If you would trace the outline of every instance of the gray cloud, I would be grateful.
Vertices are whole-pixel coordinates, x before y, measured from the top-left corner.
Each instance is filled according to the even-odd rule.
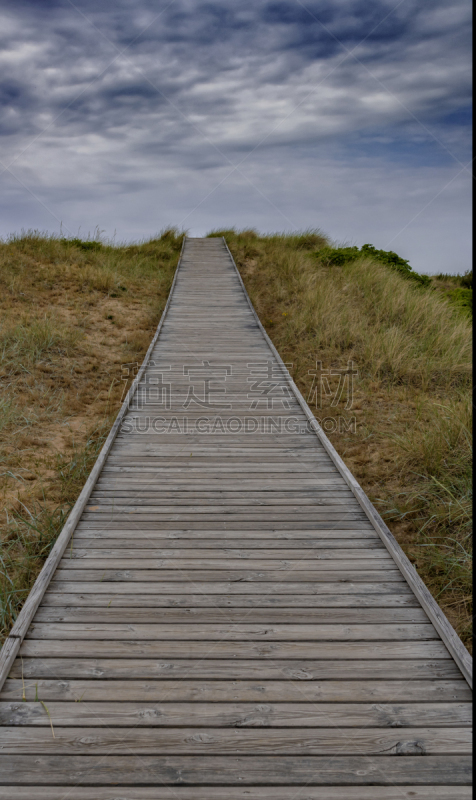
[[[265,230],[318,225],[336,238],[360,238],[383,247],[390,238],[422,270],[467,268],[468,249],[467,208],[468,173],[460,169],[470,159],[468,113],[470,93],[468,3],[406,0],[398,5],[375,1],[214,3],[171,2],[82,2],[57,2],[6,2],[0,15],[1,31],[0,137],[3,163],[13,165],[3,176],[4,218],[2,233],[28,226],[56,229],[58,218],[71,230],[104,227],[109,236],[116,228],[121,239],[151,234],[163,224],[186,222],[197,233],[224,224],[253,224]],[[453,237],[453,250],[440,246],[442,237]],[[432,217],[439,220],[430,236]]]

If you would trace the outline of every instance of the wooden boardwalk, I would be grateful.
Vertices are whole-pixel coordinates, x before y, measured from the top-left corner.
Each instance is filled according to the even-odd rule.
[[[6,678],[0,700],[0,800],[295,800],[456,800],[470,797],[470,658],[364,495],[323,436],[309,429],[310,414],[258,323],[223,239],[187,239],[169,303],[131,404],[123,410],[86,488],[3,650],[0,666]]]

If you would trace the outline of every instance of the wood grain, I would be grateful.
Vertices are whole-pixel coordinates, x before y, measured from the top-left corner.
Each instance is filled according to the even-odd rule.
[[[299,800],[469,800],[472,796],[471,786],[437,786],[433,784],[429,786],[406,785],[390,786],[331,786],[317,787],[305,786],[299,790]],[[171,800],[171,788],[160,786],[135,788],[130,786],[115,784],[113,788],[98,786],[46,786],[26,787],[16,786],[0,787],[0,800],[123,800]],[[225,800],[266,800],[290,800],[296,792],[296,788],[291,786],[255,787],[242,788],[227,786],[225,796],[223,788],[209,786],[204,788],[199,786],[188,787],[173,786],[173,797],[177,800]]]
[[[275,657],[271,659],[221,658],[210,657],[199,661],[181,656],[177,658],[153,658],[129,657],[124,653],[122,658],[88,657],[76,652],[70,658],[49,653],[38,658],[24,654],[23,658],[15,661],[10,674],[12,679],[29,680],[49,679],[53,676],[60,680],[87,679],[93,682],[104,679],[147,680],[158,679],[185,682],[201,679],[205,680],[242,681],[284,680],[296,683],[337,679],[342,681],[369,680],[404,680],[409,684],[418,686],[421,680],[439,681],[444,680],[462,680],[461,673],[453,661],[442,652],[444,657],[431,659],[407,657],[388,659],[386,651],[381,659],[373,658],[360,659],[349,657],[342,659],[308,658],[301,660],[290,658],[282,659]]]
[[[23,700],[34,701],[36,694],[45,701],[51,700],[76,702],[80,698],[84,701],[115,701],[119,697],[124,701],[161,701],[218,702],[222,701],[259,702],[395,702],[403,699],[407,702],[471,702],[471,692],[464,679],[454,680],[361,680],[355,679],[351,681],[333,680],[296,682],[292,680],[228,680],[202,681],[190,678],[186,681],[163,680],[141,681],[132,679],[132,669],[129,680],[75,680],[31,678],[33,670],[29,669],[26,680],[8,678],[0,694],[0,700]],[[56,665],[52,665],[51,671],[55,670]]]
[[[471,731],[467,728],[410,728],[397,730],[389,728],[368,728],[351,732],[347,729],[337,730],[332,727],[312,730],[308,728],[288,729],[260,729],[189,728],[185,727],[150,730],[136,727],[131,731],[70,727],[58,729],[53,740],[49,727],[45,729],[5,727],[0,732],[0,749],[2,753],[20,754],[93,755],[126,755],[203,754],[258,755],[338,755],[344,750],[350,755],[416,755],[438,755],[471,754]]]
[[[0,771],[3,783],[16,784],[55,785],[92,786],[118,784],[162,785],[243,786],[285,786],[372,785],[393,786],[413,784],[434,785],[469,785],[471,778],[471,757],[454,755],[416,757],[408,756],[327,756],[278,756],[155,756],[36,756],[34,760],[30,755],[0,755]]]

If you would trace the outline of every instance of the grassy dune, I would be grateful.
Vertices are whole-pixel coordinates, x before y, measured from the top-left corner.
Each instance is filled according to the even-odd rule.
[[[230,230],[211,233],[225,236],[256,310],[284,361],[293,364],[292,372],[297,385],[327,429],[327,435],[376,506],[467,645],[470,641],[472,605],[471,596],[471,324],[465,309],[460,309],[441,292],[442,276],[424,287],[370,257],[358,253],[355,259],[342,265],[330,264],[328,239],[316,231],[298,236],[258,236],[255,232]],[[316,361],[322,361],[322,368],[345,368],[350,360],[358,371],[351,409],[345,409],[346,395],[334,406],[339,377],[328,378],[329,397],[323,393],[321,409],[315,406],[316,395],[311,392]],[[340,424],[333,433],[333,419]],[[355,433],[350,429],[355,419]]]
[[[10,628],[85,481],[120,406],[122,396],[137,363],[141,363],[157,325],[171,285],[183,237],[175,231],[167,231],[155,239],[137,245],[112,247],[95,242],[59,239],[30,232],[0,244],[0,491],[2,496],[0,575],[0,632],[3,637]]]
[[[311,406],[318,418],[345,420],[341,430],[325,431],[380,511],[465,642],[469,643],[471,621],[470,478],[470,322],[466,312],[454,303],[455,282],[442,275],[427,288],[361,253],[343,265],[332,263],[327,237],[314,232],[293,236],[259,236],[252,231],[225,231],[225,235],[262,322],[286,362],[293,362],[292,373],[304,396],[309,398],[317,360],[326,368],[342,368],[352,361],[358,371],[351,407],[345,409],[345,392],[336,406],[332,404],[338,378],[328,377],[330,396],[324,395],[321,409],[310,396]],[[129,380],[121,365],[140,363],[156,328],[170,288],[182,240],[180,233],[168,230],[158,237],[138,245],[112,246],[26,234],[0,245],[0,376],[0,489],[2,496],[0,587],[0,628],[5,636],[16,616],[92,466],[117,411]]]

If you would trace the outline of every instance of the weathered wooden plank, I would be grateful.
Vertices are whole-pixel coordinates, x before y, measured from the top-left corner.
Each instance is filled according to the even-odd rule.
[[[0,771],[2,784],[33,783],[37,785],[107,785],[113,783],[172,786],[179,785],[300,786],[337,784],[341,786],[350,785],[400,785],[417,784],[469,785],[471,778],[471,758],[466,756],[428,756],[421,758],[410,756],[333,756],[276,757],[268,756],[159,756],[36,756],[34,760],[30,755],[0,755]]]
[[[227,505],[229,501],[233,501],[232,505],[242,505],[257,504],[265,506],[269,504],[276,505],[321,505],[347,503],[355,498],[347,487],[334,489],[330,491],[325,491],[318,489],[286,490],[282,492],[266,491],[253,491],[247,492],[245,498],[240,491],[225,491],[202,488],[196,491],[180,490],[170,491],[159,486],[153,487],[137,488],[134,497],[135,505],[146,504],[169,504],[173,501],[177,500],[197,506],[211,502],[216,505]],[[89,504],[99,503],[113,505],[117,502],[130,502],[130,492],[125,489],[117,490],[97,489],[91,493]]]
[[[212,481],[230,481],[255,480],[258,484],[264,482],[278,484],[290,481],[289,489],[299,481],[316,480],[316,488],[320,485],[345,486],[338,472],[323,465],[318,465],[294,458],[293,469],[279,462],[275,464],[264,464],[253,461],[243,464],[229,463],[226,471],[222,464],[202,464],[183,466],[174,466],[174,455],[170,455],[169,466],[150,465],[138,466],[130,465],[111,467],[102,473],[100,481],[120,485],[126,481],[131,484],[143,481],[165,481],[176,480],[180,482],[191,483],[208,479]]]
[[[102,475],[121,475],[145,477],[149,475],[153,477],[159,476],[164,473],[168,475],[184,473],[194,475],[194,474],[220,477],[224,474],[235,475],[239,478],[242,474],[249,475],[259,475],[262,471],[269,475],[280,475],[293,476],[297,473],[305,475],[335,475],[339,474],[333,465],[328,464],[318,461],[312,462],[303,460],[299,458],[283,462],[274,459],[248,461],[244,463],[225,459],[223,464],[203,462],[195,464],[194,459],[190,458],[189,463],[182,466],[171,456],[168,464],[163,464],[159,462],[152,464],[141,460],[142,464],[134,464],[134,460],[128,459],[124,465],[109,463],[102,469]]]
[[[273,460],[248,461],[247,463],[233,462],[232,458],[226,459],[226,464],[205,463],[195,464],[191,457],[189,464],[181,466],[171,457],[168,464],[146,464],[136,465],[129,459],[125,466],[111,464],[104,467],[102,471],[102,476],[113,476],[126,475],[127,479],[137,477],[143,478],[165,475],[195,474],[221,478],[224,474],[240,478],[243,474],[250,475],[264,473],[268,476],[280,475],[295,477],[296,473],[304,475],[338,475],[337,469],[321,462],[311,462],[298,459],[283,463]],[[354,504],[359,508],[358,503]]]
[[[286,498],[286,502],[277,503],[274,499],[282,493],[270,490],[266,499],[254,500],[240,503],[234,498],[224,503],[220,497],[203,499],[195,497],[199,492],[189,492],[186,485],[180,493],[182,497],[167,498],[171,494],[179,494],[179,491],[167,492],[166,486],[161,494],[157,490],[156,497],[152,496],[154,486],[162,486],[160,476],[154,476],[153,481],[146,484],[150,491],[143,497],[145,490],[140,491],[137,495],[132,494],[128,497],[120,496],[119,491],[123,494],[124,488],[113,493],[109,491],[110,497],[93,498],[87,510],[103,514],[118,510],[127,513],[168,513],[171,503],[173,509],[178,508],[183,511],[187,510],[199,513],[219,513],[230,509],[230,513],[243,513],[255,510],[267,510],[271,513],[284,512],[294,509],[296,513],[323,512],[336,513],[340,511],[357,511],[363,513],[356,502],[346,497],[337,497],[337,491],[333,492],[335,497],[327,496],[325,501],[320,496],[314,499],[310,497],[297,499],[308,502],[294,503],[292,497]],[[201,469],[199,475],[206,475]],[[220,491],[218,483],[216,494]],[[134,484],[135,476],[130,481]],[[170,477],[172,473],[166,473]]]
[[[302,570],[291,568],[253,570],[243,564],[235,569],[213,569],[211,565],[209,569],[187,569],[179,567],[175,569],[112,569],[105,566],[96,569],[61,567],[57,569],[51,583],[52,587],[63,581],[70,582],[123,582],[164,582],[181,580],[185,582],[234,582],[239,581],[273,583],[275,586],[278,581],[327,582],[335,583],[340,582],[389,582],[402,583],[403,579],[398,569],[389,567],[384,569],[374,568],[360,569],[353,561],[352,570],[341,568],[332,571],[324,564],[322,570],[313,565],[312,569]]]
[[[269,454],[275,452],[281,455],[288,451],[311,454],[329,458],[324,447],[313,439],[313,430],[298,404],[292,400],[289,410],[276,406],[272,409],[262,405],[256,409],[250,409],[250,403],[237,384],[246,382],[246,376],[241,372],[226,398],[227,405],[202,409],[192,406],[185,408],[188,386],[178,385],[179,377],[168,372],[169,381],[174,383],[175,400],[169,410],[157,402],[144,403],[143,408],[131,407],[128,416],[124,419],[116,444],[116,453],[122,453],[123,449],[138,447],[142,442],[150,448],[149,455],[164,455],[157,448],[162,444],[167,448],[179,445],[174,454],[179,458],[190,457],[189,445],[193,444],[197,449],[192,451],[192,455],[209,456],[222,455],[230,447],[234,456],[254,455],[259,448]],[[235,361],[239,356],[235,353],[232,357]]]
[[[85,511],[98,514],[127,513],[147,514],[166,513],[175,511],[200,514],[207,513],[250,513],[254,511],[259,511],[271,513],[313,513],[317,514],[332,513],[347,513],[353,511],[363,513],[357,504],[345,498],[327,498],[327,503],[322,500],[297,504],[290,499],[285,503],[275,503],[273,497],[269,497],[266,502],[251,500],[247,503],[236,503],[233,499],[226,502],[217,503],[215,499],[208,499],[197,504],[196,499],[181,499],[175,498],[173,503],[169,500],[151,500],[131,497],[118,499],[113,497],[108,503],[103,503],[103,498],[92,500]],[[275,495],[274,491],[268,494]],[[312,498],[304,498],[310,501]]]
[[[268,728],[264,731],[254,728],[250,729],[196,728],[190,727],[147,730],[136,727],[122,734],[116,730],[56,726],[54,740],[49,729],[3,728],[0,732],[0,750],[2,754],[101,755],[126,755],[202,754],[259,755],[340,755],[344,751],[349,755],[401,755],[471,754],[472,737],[469,728],[426,728],[396,729],[369,728],[353,731],[330,728],[317,729],[301,728],[296,730]]]
[[[257,595],[269,597],[284,595],[328,596],[326,595],[359,596],[371,594],[376,596],[400,594],[405,597],[413,597],[411,592],[403,580],[377,580],[364,582],[347,580],[345,575],[333,582],[320,579],[314,582],[271,582],[249,579],[240,574],[232,576],[236,579],[228,582],[210,580],[206,582],[195,578],[192,582],[180,573],[179,580],[162,582],[158,580],[139,582],[125,580],[118,586],[116,582],[103,580],[76,582],[69,580],[52,580],[50,591],[66,593],[82,593],[105,594],[110,599],[117,595],[135,594],[152,595],[193,595],[200,594],[204,596],[225,595],[236,596]]]
[[[321,539],[271,540],[265,541],[257,539],[242,541],[237,539],[222,541],[218,535],[215,539],[204,539],[200,540],[188,539],[169,540],[146,537],[142,538],[135,537],[132,543],[129,538],[117,538],[97,536],[90,538],[74,536],[72,548],[68,549],[66,556],[78,554],[80,550],[85,553],[95,552],[101,557],[107,557],[111,550],[120,550],[117,557],[122,557],[126,554],[133,553],[135,557],[144,557],[142,551],[149,551],[147,557],[153,552],[155,557],[172,557],[179,558],[182,554],[186,557],[192,555],[186,551],[193,550],[207,556],[213,557],[213,552],[217,552],[222,556],[248,557],[248,554],[255,555],[254,551],[259,550],[258,557],[271,558],[297,558],[309,555],[310,551],[317,550],[316,557],[325,557],[327,551],[331,551],[336,558],[342,558],[344,554],[334,551],[345,551],[353,557],[370,557],[370,551],[382,551],[382,543],[377,539],[360,538],[349,539]]]
[[[284,506],[295,508],[325,508],[339,506],[359,507],[358,505],[341,492],[332,492],[320,493],[319,496],[290,497],[283,497],[279,494],[274,492],[261,492],[259,497],[225,497],[221,495],[233,493],[209,492],[164,492],[142,491],[139,495],[133,498],[133,506],[129,493],[116,494],[103,492],[91,496],[87,507],[88,511],[99,508],[106,509],[113,507],[119,507],[131,510],[149,508],[153,509],[167,507],[186,507],[199,513],[204,507],[208,510],[228,508],[239,508],[255,506],[266,509],[279,509]],[[213,494],[217,496],[207,496]]]
[[[128,463],[131,459],[146,465],[149,459],[160,464],[160,459],[172,466],[184,463],[190,465],[202,462],[213,462],[217,459],[226,462],[229,455],[229,463],[239,463],[250,459],[257,465],[264,462],[286,464],[302,463],[327,464],[330,472],[338,472],[324,448],[316,444],[312,434],[294,436],[286,434],[278,441],[269,433],[253,430],[252,435],[244,433],[238,437],[228,433],[211,434],[207,430],[201,434],[177,434],[157,433],[153,431],[149,433],[132,432],[124,436],[120,434],[108,464],[113,465],[119,459]],[[138,425],[151,419],[148,411],[143,417],[136,415],[129,421]],[[180,418],[174,410],[165,415],[160,411],[160,420],[168,421]],[[246,420],[232,412],[224,414],[220,410],[219,419]],[[208,419],[212,421],[218,417],[212,414],[204,418],[203,412],[197,412],[194,419],[201,420]],[[268,412],[263,412],[261,418],[267,421],[273,419]],[[186,419],[191,420],[193,416],[188,409],[185,415]],[[183,436],[186,436],[186,448],[176,446],[184,443]],[[283,418],[279,412],[279,419]]]
[[[210,608],[206,609],[189,607],[181,608],[132,608],[118,605],[114,600],[111,604],[103,597],[102,607],[96,608],[87,606],[50,608],[43,603],[35,615],[34,623],[112,623],[139,623],[152,624],[156,623],[177,624],[189,623],[200,627],[204,624],[229,623],[247,623],[271,625],[287,623],[293,625],[338,624],[352,625],[409,624],[428,624],[428,618],[420,607],[400,608],[331,608],[327,607],[315,609],[303,607],[295,608]]]
[[[262,471],[261,467],[266,466],[272,470],[279,465],[279,471],[294,472],[297,465],[303,465],[305,470],[335,472],[333,465],[326,453],[317,452],[309,448],[302,448],[304,453],[294,454],[275,452],[268,448],[266,455],[252,452],[248,453],[229,454],[229,448],[226,450],[217,448],[215,453],[186,453],[181,456],[164,454],[162,445],[158,444],[153,452],[150,448],[144,454],[139,440],[134,446],[134,450],[115,447],[108,458],[107,469],[113,472],[127,472],[130,468],[151,469],[155,472],[156,468],[164,469],[172,467],[174,469],[209,467],[220,470],[226,466],[230,472],[232,465],[244,467],[252,466],[252,471]],[[349,502],[358,503],[350,492],[348,498]]]
[[[269,451],[291,448],[312,450],[316,453],[326,455],[326,451],[319,442],[313,442],[305,416],[297,403],[293,403],[290,409],[277,408],[267,409],[262,406],[256,409],[249,409],[250,402],[241,395],[235,395],[231,401],[232,409],[225,408],[200,410],[193,407],[183,409],[183,403],[186,399],[186,391],[169,410],[156,403],[146,403],[142,409],[132,409],[124,421],[117,439],[117,444],[126,446],[143,441],[153,446],[161,442],[169,447],[175,444],[193,443],[212,451],[223,449],[224,445],[254,450],[260,447]],[[176,420],[181,423],[180,427],[160,428],[156,429],[147,424],[151,417],[168,422]],[[213,429],[213,423],[219,416],[225,426],[225,431],[219,426]],[[212,423],[211,427],[194,426],[198,420]],[[169,377],[175,384],[174,376],[169,373]],[[238,356],[235,352],[233,360],[237,360]],[[277,434],[283,437],[278,441]],[[230,427],[229,419],[234,421]],[[189,424],[185,425],[185,420],[189,420]]]
[[[217,659],[287,659],[366,659],[440,659],[451,658],[441,641],[408,641],[316,642],[250,642],[206,641],[180,642],[174,641],[92,640],[88,637],[84,639],[66,640],[47,640],[23,639],[20,651],[21,657],[112,658],[177,658],[200,659],[212,658]]]
[[[344,506],[332,507],[328,510],[305,509],[300,511],[285,507],[281,510],[276,511],[255,507],[248,509],[221,509],[209,511],[203,508],[199,513],[177,506],[175,510],[163,510],[159,508],[152,511],[127,511],[118,507],[103,512],[97,511],[83,514],[82,522],[97,522],[101,525],[107,522],[123,519],[128,519],[132,514],[136,524],[141,522],[172,519],[193,522],[198,519],[202,521],[231,520],[236,522],[258,520],[264,520],[268,523],[279,521],[307,520],[312,521],[323,520],[331,523],[335,520],[343,519],[348,520],[363,520],[364,516],[360,510],[349,509]]]
[[[368,573],[374,570],[380,572],[387,570],[391,573],[396,571],[393,560],[387,554],[377,551],[373,558],[337,559],[331,554],[329,558],[320,558],[319,554],[309,553],[302,557],[283,559],[262,559],[257,556],[230,558],[209,558],[208,554],[189,558],[185,556],[178,558],[147,558],[108,557],[74,558],[71,552],[61,559],[57,575],[64,575],[67,571],[75,573],[79,570],[141,570],[171,571],[175,570],[186,571],[211,570],[221,571],[239,569],[271,572],[290,571],[294,573],[327,572],[345,572],[362,570]]]
[[[151,542],[162,540],[166,540],[173,543],[192,537],[199,543],[203,539],[218,538],[222,541],[234,540],[238,538],[243,545],[250,539],[254,540],[258,538],[268,546],[271,541],[281,542],[281,546],[286,546],[295,536],[297,541],[308,539],[315,541],[332,537],[336,540],[353,538],[359,540],[364,539],[380,545],[380,540],[374,530],[369,527],[363,527],[347,526],[343,529],[340,524],[333,527],[329,525],[310,529],[309,525],[290,531],[289,526],[277,529],[272,526],[266,528],[262,525],[259,529],[255,526],[241,527],[238,531],[235,527],[193,528],[183,526],[172,528],[168,526],[149,526],[142,535],[136,526],[119,528],[114,525],[96,527],[89,525],[83,527],[80,522],[74,534],[74,543],[82,538],[88,538],[93,537],[97,539],[120,538],[129,540],[133,535],[134,541],[146,538]]]
[[[98,727],[110,726],[173,727],[177,726],[204,727],[322,727],[327,728],[336,726],[353,727],[375,727],[379,728],[423,726],[458,727],[471,726],[471,703],[407,703],[403,702],[383,704],[355,703],[328,703],[306,702],[306,684],[302,682],[303,701],[298,703],[216,703],[138,702],[68,702],[48,701],[48,715],[40,702],[0,701],[0,723],[7,726],[27,725],[31,726],[50,727],[50,721],[57,726],[85,726]]]
[[[317,522],[323,522],[328,525],[341,520],[347,522],[356,521],[361,523],[364,519],[362,513],[354,511],[341,511],[315,514],[311,511],[302,514],[284,513],[275,513],[267,514],[264,510],[260,509],[246,513],[229,513],[225,512],[194,514],[177,509],[176,513],[168,512],[163,514],[159,511],[153,514],[132,514],[128,512],[124,514],[120,511],[109,514],[83,514],[82,523],[95,525],[128,524],[129,520],[133,519],[135,525],[140,526],[144,523],[157,523],[162,524],[169,521],[193,524],[197,521],[225,525],[231,522],[235,523],[260,521],[265,522],[269,526],[275,522],[279,524],[287,522],[288,526],[292,521],[312,523]]]
[[[217,490],[236,490],[238,486],[244,491],[248,489],[253,489],[257,491],[271,490],[278,491],[282,489],[290,490],[294,488],[300,489],[304,487],[313,488],[329,489],[333,490],[337,487],[345,487],[345,481],[339,475],[312,476],[308,472],[304,478],[298,473],[290,477],[278,474],[267,477],[248,478],[240,475],[216,473],[215,477],[211,475],[203,476],[199,474],[192,476],[169,475],[165,474],[160,476],[160,486],[175,490],[186,487],[193,489],[215,486]],[[118,475],[114,477],[108,475],[97,479],[96,486],[101,489],[118,489],[123,488],[134,490],[147,484],[147,478],[143,476],[131,477],[124,475]],[[149,485],[154,486],[159,482],[158,476],[150,475]]]
[[[240,681],[289,680],[294,682],[337,679],[346,681],[363,680],[404,680],[416,684],[421,681],[460,680],[462,675],[452,660],[447,657],[429,660],[424,658],[414,659],[410,657],[357,660],[353,657],[340,660],[311,659],[301,661],[291,658],[283,660],[275,657],[271,660],[223,659],[209,658],[198,661],[181,657],[177,659],[117,658],[98,657],[88,658],[76,652],[73,657],[53,657],[51,653],[38,658],[26,656],[14,662],[10,675],[19,680],[49,678],[53,675],[59,679],[142,679],[146,680],[159,679],[186,681],[201,679],[212,680]]]
[[[148,449],[139,453],[152,458],[164,456],[161,445],[169,449],[185,441],[182,437],[186,436],[186,442],[194,445],[193,451],[176,449],[173,455],[182,460],[195,457],[211,457],[222,456],[228,449],[233,457],[248,457],[260,452],[265,456],[274,453],[283,457],[286,453],[300,456],[304,454],[312,458],[321,458],[335,468],[324,447],[313,440],[313,432],[310,426],[306,428],[306,419],[297,404],[290,409],[253,409],[250,414],[249,402],[238,389],[238,382],[242,387],[244,375],[240,375],[230,390],[227,400],[232,409],[221,408],[204,410],[180,407],[181,395],[173,408],[166,410],[158,404],[149,404],[141,410],[131,412],[125,420],[115,447],[114,456],[121,455],[129,449],[140,449],[143,445]],[[164,427],[148,426],[152,414]],[[195,423],[214,423],[219,422],[216,427],[197,428]],[[177,385],[178,378],[168,374],[180,396],[180,389]],[[180,427],[167,427],[169,422],[180,422]],[[183,386],[183,397],[185,401],[187,387]]]
[[[162,503],[154,505],[124,505],[121,500],[116,500],[109,505],[99,505],[100,501],[90,506],[84,519],[91,519],[96,518],[100,521],[113,518],[118,515],[135,515],[141,519],[156,518],[176,513],[181,515],[186,514],[198,516],[232,516],[236,518],[257,514],[259,518],[265,515],[269,515],[270,520],[273,516],[282,515],[282,519],[287,519],[291,513],[299,518],[326,519],[326,515],[346,515],[358,513],[362,519],[362,510],[351,504],[341,502],[334,505],[332,499],[328,505],[321,504],[291,505],[293,504],[279,505],[252,502],[247,505],[235,505],[231,502],[220,505],[213,505],[214,501],[195,506],[190,503],[176,500],[173,505]]]
[[[57,639],[66,640],[84,638],[91,640],[108,640],[173,641],[212,641],[225,639],[229,641],[284,641],[288,642],[301,641],[311,642],[332,641],[415,641],[434,640],[439,638],[431,624],[302,624],[202,623],[198,625],[194,623],[147,624],[139,623],[102,623],[98,622],[84,623],[44,623],[35,621],[30,627],[27,634],[27,639]]]
[[[407,785],[389,786],[333,786],[313,787],[307,786],[299,790],[299,800],[470,800],[473,790],[468,786],[437,786],[433,784],[428,786]],[[26,787],[14,786],[0,787],[0,800],[120,800],[171,800],[171,788],[164,786],[142,786],[138,788],[116,784],[110,788],[101,786],[46,786]],[[287,786],[259,787],[249,787],[243,788],[226,786],[226,800],[290,800],[296,792],[296,787]],[[224,800],[223,787],[173,786],[173,797],[177,800]]]
[[[189,522],[168,520],[158,521],[139,521],[130,516],[123,519],[117,519],[112,522],[93,522],[80,522],[77,530],[86,531],[107,528],[115,531],[126,530],[130,533],[142,530],[145,534],[149,531],[181,531],[188,529],[193,532],[205,531],[209,533],[213,531],[225,531],[234,522],[233,518],[221,520],[213,520],[203,521],[196,518],[193,523]],[[347,530],[357,531],[361,530],[370,532],[370,528],[366,520],[348,520],[344,518],[332,521],[326,520],[296,520],[292,523],[295,531],[309,531],[315,535],[319,530],[331,532],[334,528],[343,532]],[[277,531],[281,530],[289,531],[290,525],[290,520],[268,522],[264,520],[239,521],[239,528],[244,532],[248,530],[256,533]]]
[[[256,409],[250,409],[251,401],[242,389],[247,380],[242,368],[227,391],[225,405],[220,404],[201,409],[193,404],[185,408],[189,387],[182,383],[183,378],[175,372],[167,370],[169,382],[174,384],[171,408],[165,409],[163,404],[143,398],[144,402],[142,407],[132,403],[128,416],[123,421],[117,444],[118,449],[136,445],[143,441],[152,448],[162,441],[166,447],[190,442],[214,452],[226,447],[277,450],[282,451],[286,449],[312,450],[317,454],[325,456],[326,452],[321,443],[313,441],[313,431],[296,400],[290,398],[290,408],[284,408],[281,402],[271,409],[262,404]],[[239,353],[235,352],[228,354],[235,363],[240,359]],[[181,458],[189,453],[180,450],[174,454]],[[280,383],[281,389],[287,392],[286,384]],[[154,420],[158,420],[155,426],[149,423]],[[154,376],[154,369],[149,375]]]
[[[316,560],[323,560],[331,562],[358,559],[369,561],[375,560],[388,562],[390,558],[384,548],[355,549],[351,547],[346,549],[340,548],[333,548],[305,549],[264,549],[202,548],[175,550],[162,550],[158,548],[152,549],[149,541],[149,549],[141,549],[134,547],[129,549],[104,547],[98,548],[93,545],[89,547],[78,546],[70,548],[64,559],[65,565],[68,561],[99,561],[105,559],[112,559],[119,560],[128,559],[132,562],[129,566],[142,559],[152,560],[179,561],[185,566],[189,562],[197,560],[204,563],[209,559],[240,559],[290,561],[305,559],[312,564]]]
[[[205,681],[194,679],[185,681],[163,680],[147,681],[133,680],[102,680],[97,677],[93,680],[30,679],[23,674],[23,679],[7,679],[0,694],[0,699],[4,701],[34,701],[37,696],[44,700],[98,702],[112,701],[199,702],[335,702],[416,702],[471,702],[471,692],[464,679],[452,680],[356,680],[351,681],[335,680],[314,681],[276,680],[228,680]]]
[[[396,594],[381,593],[369,594],[289,594],[279,595],[272,593],[259,595],[255,594],[242,595],[194,594],[181,595],[122,593],[115,587],[110,595],[105,594],[57,592],[47,590],[38,613],[67,605],[73,607],[106,609],[139,610],[145,613],[152,608],[161,608],[161,613],[176,610],[195,615],[199,613],[199,609],[209,609],[211,613],[221,613],[220,609],[228,609],[228,616],[246,610],[253,609],[258,613],[267,614],[274,610],[282,609],[285,614],[301,610],[312,618],[315,610],[319,608],[319,613],[326,614],[337,609],[359,609],[359,618],[365,621],[370,621],[365,617],[366,609],[378,609],[379,615],[384,608],[395,609],[419,609],[419,605],[412,593]]]

